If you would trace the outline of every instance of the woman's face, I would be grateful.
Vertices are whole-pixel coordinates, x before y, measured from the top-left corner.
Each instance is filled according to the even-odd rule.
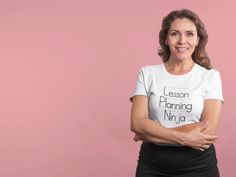
[[[192,55],[198,43],[199,39],[198,35],[197,34],[197,30],[195,25],[192,21],[187,18],[179,18],[175,20],[174,20],[171,25],[167,35],[166,41],[165,42],[167,46],[168,44],[171,53],[170,58],[176,60],[181,61],[189,59],[192,59]]]

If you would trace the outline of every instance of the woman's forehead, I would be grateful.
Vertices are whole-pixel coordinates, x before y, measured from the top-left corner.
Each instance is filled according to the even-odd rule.
[[[184,31],[196,31],[196,26],[190,19],[186,18],[179,18],[175,20],[171,23],[170,28],[169,30]]]

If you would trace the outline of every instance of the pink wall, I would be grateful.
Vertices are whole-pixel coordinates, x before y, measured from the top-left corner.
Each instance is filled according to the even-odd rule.
[[[235,68],[236,60],[235,47],[235,36],[236,26],[234,22],[236,17],[235,4],[233,0],[215,1],[195,0],[197,1],[181,0],[176,1],[170,0],[161,1],[155,0],[119,0],[113,2],[109,0],[89,1],[64,0],[26,1],[9,0],[0,2],[0,136],[0,177],[130,177],[134,175],[139,144],[132,141],[132,135],[129,130],[130,103],[128,98],[134,87],[138,70],[141,66],[162,62],[155,52],[158,45],[158,34],[162,18],[171,10],[181,8],[189,8],[197,12],[205,23],[210,37],[208,48],[214,67],[221,72],[223,83],[225,101],[219,133],[219,139],[216,145],[221,172],[223,177],[232,177],[234,173],[236,141],[235,136],[234,100],[236,99]]]

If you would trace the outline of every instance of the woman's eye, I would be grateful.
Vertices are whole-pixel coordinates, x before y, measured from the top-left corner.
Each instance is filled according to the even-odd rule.
[[[192,33],[187,33],[187,36],[192,37],[190,36],[194,36],[194,34]]]
[[[172,32],[170,35],[172,36],[176,36],[178,34],[176,32]]]

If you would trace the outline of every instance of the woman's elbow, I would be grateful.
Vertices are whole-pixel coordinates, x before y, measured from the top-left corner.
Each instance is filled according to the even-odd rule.
[[[130,128],[131,132],[138,133],[138,129],[139,130],[136,122],[135,124],[132,120],[131,123]]]
[[[141,127],[142,123],[141,120],[131,119],[131,122],[130,129],[132,132],[142,134],[143,130],[142,125]]]

